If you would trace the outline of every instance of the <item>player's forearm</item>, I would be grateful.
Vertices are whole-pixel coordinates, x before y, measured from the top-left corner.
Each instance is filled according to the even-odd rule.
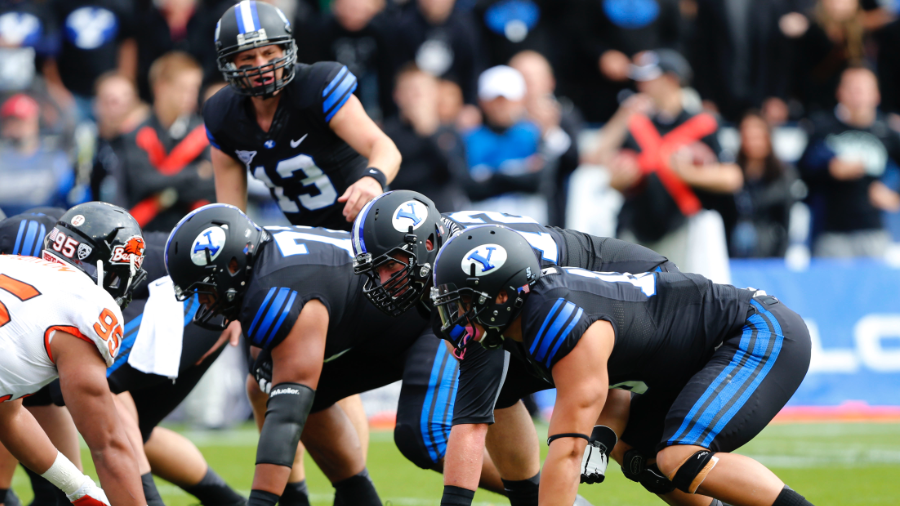
[[[123,431],[115,430],[109,437],[107,443],[100,445],[87,441],[91,449],[91,455],[102,487],[113,506],[128,505],[142,506],[147,504],[143,491],[140,475],[136,461],[134,452]]]
[[[539,506],[569,506],[574,503],[577,493],[580,473],[579,466],[584,450],[584,444],[576,444],[584,440],[572,438],[561,438],[552,443],[543,467],[540,483],[539,500]]]
[[[382,171],[385,174],[388,184],[394,179],[399,171],[402,157],[396,146],[390,138],[384,135],[373,143],[368,157],[369,161],[369,166],[374,167]]]
[[[216,196],[217,202],[233,205],[246,212],[247,204],[247,176],[246,169],[232,159],[227,155],[212,147],[211,154],[214,171]]]
[[[475,491],[478,487],[480,475],[482,467],[485,438],[488,429],[486,424],[462,424],[453,426],[448,441],[444,465],[444,486],[454,486]]]
[[[12,401],[0,407],[0,440],[9,452],[24,465],[36,473],[41,474],[47,470],[53,463],[57,454],[57,450],[30,412],[23,408],[21,401]]]

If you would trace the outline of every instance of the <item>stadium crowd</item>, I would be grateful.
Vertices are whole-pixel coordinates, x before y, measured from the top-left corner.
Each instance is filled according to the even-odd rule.
[[[401,151],[404,164],[390,188],[415,190],[430,196],[443,211],[480,208],[530,216],[543,223],[565,226],[570,176],[577,169],[606,171],[609,185],[624,196],[615,234],[661,251],[681,265],[677,244],[686,243],[692,219],[707,210],[719,212],[730,257],[781,257],[797,236],[818,256],[883,256],[892,239],[883,214],[900,211],[900,26],[897,2],[861,0],[273,0],[293,22],[299,62],[339,61],[358,78],[357,97]],[[5,0],[0,3],[0,179],[0,207],[8,216],[39,205],[66,206],[96,198],[128,208],[145,230],[168,231],[190,210],[216,199],[208,143],[199,109],[222,85],[213,42],[217,19],[235,2],[227,0]],[[804,200],[812,213],[798,236],[791,218],[796,202]],[[255,200],[267,217],[280,215],[261,184]],[[777,148],[788,133],[799,134],[794,157]]]

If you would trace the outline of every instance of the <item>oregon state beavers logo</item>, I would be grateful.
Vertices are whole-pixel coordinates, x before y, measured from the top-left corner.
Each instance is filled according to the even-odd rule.
[[[133,236],[126,240],[125,245],[118,245],[113,248],[112,257],[110,262],[116,264],[129,264],[134,258],[134,263],[137,268],[140,268],[144,257],[144,252],[146,247],[143,238],[139,236]]]

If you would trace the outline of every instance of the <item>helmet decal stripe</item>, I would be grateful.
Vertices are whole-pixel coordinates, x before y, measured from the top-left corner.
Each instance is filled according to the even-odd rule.
[[[354,229],[352,233],[353,244],[355,248],[355,253],[358,254],[367,253],[364,240],[364,224],[369,211],[373,205],[381,197],[377,197],[365,205],[354,223]]]
[[[254,331],[260,319],[265,312],[265,310],[269,301],[275,293],[276,289],[275,286],[269,290],[262,304],[257,312],[251,325],[247,332],[247,335],[252,337],[254,343],[257,342]]]
[[[348,71],[347,67],[345,65],[339,72],[335,78],[329,84],[323,91],[322,96],[323,98],[327,96],[336,85],[342,81],[344,76]]]
[[[246,33],[245,27],[241,11],[243,6],[245,2],[241,2],[235,6],[235,16],[239,31],[242,34]]]
[[[260,30],[261,26],[259,19],[257,8],[257,2],[253,0],[249,2],[253,26],[254,28],[250,31]]]

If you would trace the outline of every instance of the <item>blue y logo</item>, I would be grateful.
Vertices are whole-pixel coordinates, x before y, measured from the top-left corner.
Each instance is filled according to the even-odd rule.
[[[488,253],[486,258],[480,255],[477,250],[472,252],[466,259],[476,261],[482,264],[482,272],[486,272],[496,267],[490,263],[491,256],[496,249],[496,247],[487,247],[486,249]]]
[[[409,212],[404,211],[402,206],[398,208],[397,217],[400,218],[405,218],[409,219],[413,222],[413,226],[417,225],[421,222],[423,218],[418,218],[415,212],[415,207],[413,202],[409,202],[403,205],[408,205],[410,210]]]
[[[206,236],[207,244],[202,246],[200,243],[195,243],[192,253],[197,253],[203,250],[208,250],[212,256],[215,256],[221,247],[213,245],[213,241],[211,235],[213,230],[209,230],[202,234],[205,238]]]

